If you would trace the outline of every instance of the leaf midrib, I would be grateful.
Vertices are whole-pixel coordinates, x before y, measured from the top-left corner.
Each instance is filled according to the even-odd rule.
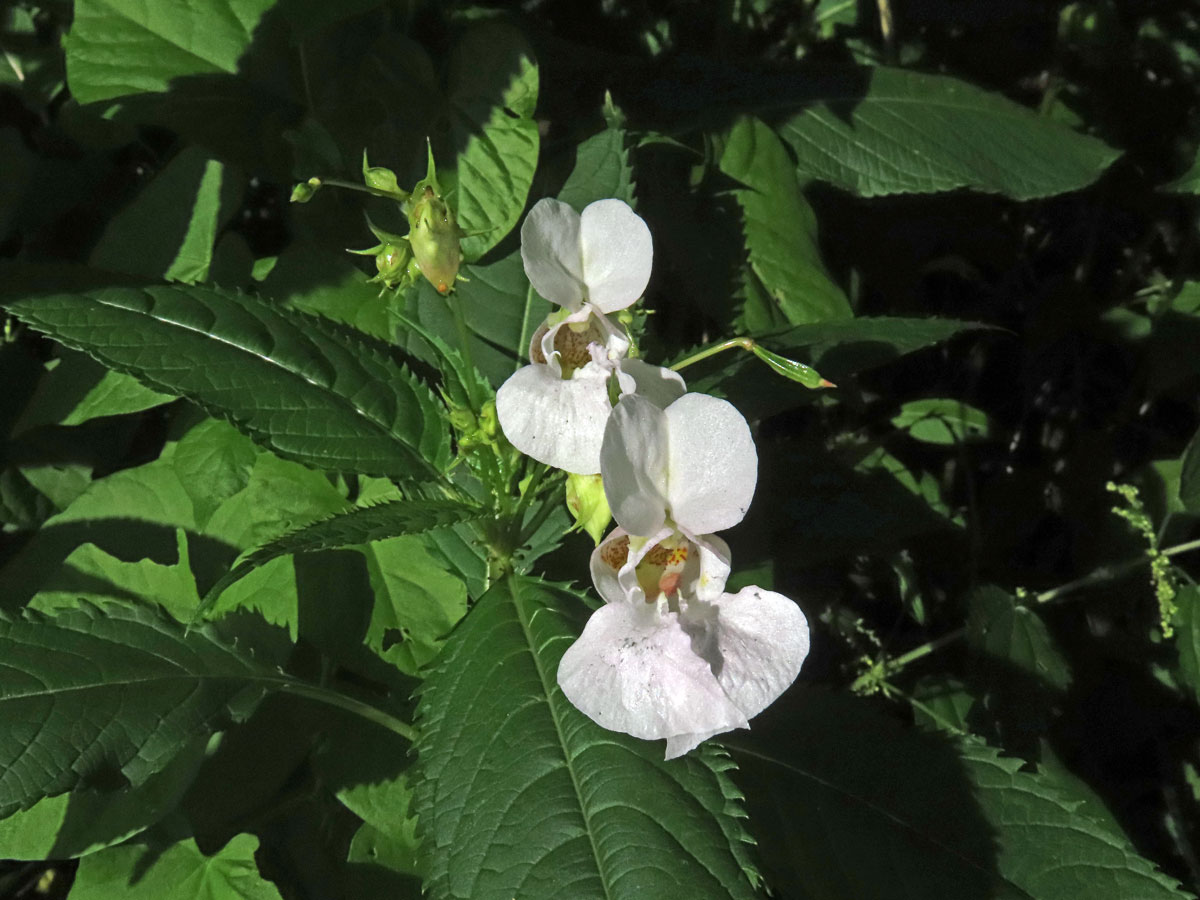
[[[419,453],[419,448],[354,403],[351,398],[329,386],[314,380],[296,368],[288,365],[276,357],[268,356],[223,335],[201,329],[187,323],[157,315],[151,310],[139,310],[108,300],[101,295],[84,294],[67,296],[75,297],[82,296],[104,308],[143,317],[168,329],[175,328],[206,338],[258,358],[276,370],[318,390],[324,395],[335,398],[343,408],[347,408],[385,437],[394,441],[431,474],[441,476],[440,471]],[[147,373],[143,368],[120,362],[122,370],[137,375],[171,393],[179,392],[178,388],[165,384]],[[96,347],[72,340],[76,347],[98,359],[100,351]],[[193,389],[185,393],[203,405],[211,407],[211,402],[204,399]],[[55,339],[67,342],[65,338],[55,335]],[[274,439],[276,433],[265,431]],[[244,421],[244,415],[235,417]],[[270,407],[256,406],[261,410]],[[370,378],[366,373],[362,373],[365,378]]]
[[[609,879],[599,849],[596,844],[590,813],[584,801],[578,777],[575,771],[574,759],[567,745],[562,726],[553,698],[553,688],[557,685],[548,681],[520,601],[520,587],[514,573],[510,572],[507,577],[509,590],[517,620],[521,627],[528,651],[534,662],[554,727],[580,811],[605,898],[612,900],[612,895],[609,889]]]

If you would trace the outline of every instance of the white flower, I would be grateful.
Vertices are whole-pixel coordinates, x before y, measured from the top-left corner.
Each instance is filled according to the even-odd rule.
[[[643,220],[619,199],[602,200],[590,205],[579,215],[568,204],[545,198],[533,206],[522,227],[522,258],[530,283],[541,295],[563,307],[535,333],[529,352],[531,364],[515,372],[497,391],[497,414],[504,433],[515,447],[540,462],[580,475],[600,472],[600,446],[611,407],[607,380],[615,371],[622,393],[645,387],[665,404],[683,393],[682,377],[625,357],[630,345],[625,335],[604,315],[635,303],[648,283],[653,255],[650,233]]]
[[[623,397],[612,411],[603,435],[600,466],[607,496],[615,521],[631,535],[651,536],[672,524],[690,536],[705,534],[731,527],[743,519],[755,491],[757,476],[757,453],[746,421],[729,402],[703,394],[688,393],[664,405],[638,394]]]
[[[546,299],[573,312],[579,311],[585,303],[602,313],[614,312],[632,305],[642,295],[649,280],[653,255],[652,237],[644,221],[621,199],[605,199],[590,204],[580,214],[567,204],[551,198],[544,198],[531,209],[521,229],[521,253],[526,274],[535,290]]]
[[[591,565],[594,584],[606,603],[591,616],[580,638],[565,652],[558,670],[558,683],[569,701],[601,726],[645,739],[667,739],[666,759],[682,755],[713,735],[749,726],[748,720],[774,701],[795,679],[810,648],[807,618],[789,598],[752,586],[732,595],[723,591],[729,571],[728,546],[713,534],[692,540],[668,527],[649,538],[632,537],[617,527],[593,553]]]

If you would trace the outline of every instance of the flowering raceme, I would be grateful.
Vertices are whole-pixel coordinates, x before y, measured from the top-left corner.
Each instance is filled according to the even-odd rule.
[[[638,394],[621,399],[608,421],[602,447],[602,476],[609,503],[619,525],[592,554],[592,580],[606,604],[591,616],[580,638],[564,653],[557,679],[568,700],[600,725],[647,739],[667,738],[666,758],[682,755],[710,736],[749,725],[748,720],[776,699],[795,679],[809,650],[809,628],[802,611],[787,597],[752,586],[730,595],[723,590],[730,570],[728,545],[709,531],[730,527],[743,519],[757,480],[757,458],[749,427],[728,402],[702,394],[686,394],[663,407]]]
[[[596,201],[579,213],[565,203],[547,197],[533,206],[521,229],[521,253],[526,274],[537,293],[561,307],[534,333],[529,352],[531,363],[514,373],[497,391],[497,414],[503,431],[513,445],[536,460],[576,474],[598,473],[600,445],[611,408],[607,381],[614,371],[627,377],[618,379],[622,391],[633,390],[637,381],[683,381],[677,376],[653,376],[646,364],[624,359],[630,347],[628,338],[605,316],[636,303],[649,281],[653,254],[652,238],[646,224],[624,202],[614,199]]]

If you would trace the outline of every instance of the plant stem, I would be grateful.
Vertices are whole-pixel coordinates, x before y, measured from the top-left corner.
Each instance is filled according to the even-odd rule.
[[[453,296],[447,299],[453,315],[463,357],[468,367],[474,371],[475,368],[470,347],[469,333],[467,328],[460,298]],[[468,399],[474,412],[479,412],[481,404],[475,395],[473,378],[468,378],[466,386],[468,393]]]
[[[1154,557],[1148,553],[1113,565],[1101,566],[1082,577],[1035,595],[1034,599],[1039,604],[1053,602],[1074,591],[1117,578],[1150,563]],[[872,670],[858,677],[851,685],[851,691],[863,688],[875,679],[881,680],[902,670],[913,662],[957,641],[966,635],[966,627],[956,629],[915,648],[882,664],[882,673]],[[1195,540],[1159,550],[1159,555],[1169,557],[1200,549],[1200,540]]]
[[[678,371],[690,365],[729,349],[739,347],[751,353],[756,342],[749,338],[732,338],[718,344],[705,348],[690,356],[670,366],[671,371]]]
[[[405,192],[398,194],[375,189],[364,185],[333,178],[320,178],[321,186],[331,186],[366,193],[375,196],[393,200],[401,203],[407,200],[409,195]]]
[[[341,709],[373,722],[412,742],[417,739],[417,730],[412,726],[376,707],[334,690],[293,680],[282,680],[277,684],[281,692],[303,697]]]

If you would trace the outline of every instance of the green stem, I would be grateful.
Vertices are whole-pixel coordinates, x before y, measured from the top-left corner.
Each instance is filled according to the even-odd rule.
[[[1074,591],[1117,578],[1150,563],[1154,557],[1150,553],[1112,565],[1099,567],[1087,575],[1038,594],[1034,598],[1038,604],[1053,602]],[[895,658],[884,662],[882,673],[872,670],[858,677],[851,685],[851,691],[863,688],[873,680],[882,680],[899,672],[913,662],[957,641],[965,636],[966,628],[959,628],[919,646]],[[1170,557],[1200,549],[1200,540],[1195,540],[1160,550],[1158,555]]]
[[[455,295],[447,299],[454,318],[463,357],[468,367],[473,370],[475,369],[471,352],[469,334],[466,324],[461,299]],[[466,385],[469,401],[474,412],[479,412],[482,405],[475,395],[473,378],[467,378]]]
[[[677,371],[724,351],[739,347],[749,352],[753,351],[756,342],[749,338],[733,338],[703,349],[688,357],[670,366],[670,370]]]
[[[339,692],[318,686],[296,681],[286,680],[277,683],[281,692],[303,697],[341,709],[382,726],[412,743],[417,739],[417,730],[412,726],[376,707]]]
[[[333,178],[319,178],[322,186],[331,186],[369,194],[403,203],[411,196],[406,192],[393,193],[369,187],[364,185]]]

